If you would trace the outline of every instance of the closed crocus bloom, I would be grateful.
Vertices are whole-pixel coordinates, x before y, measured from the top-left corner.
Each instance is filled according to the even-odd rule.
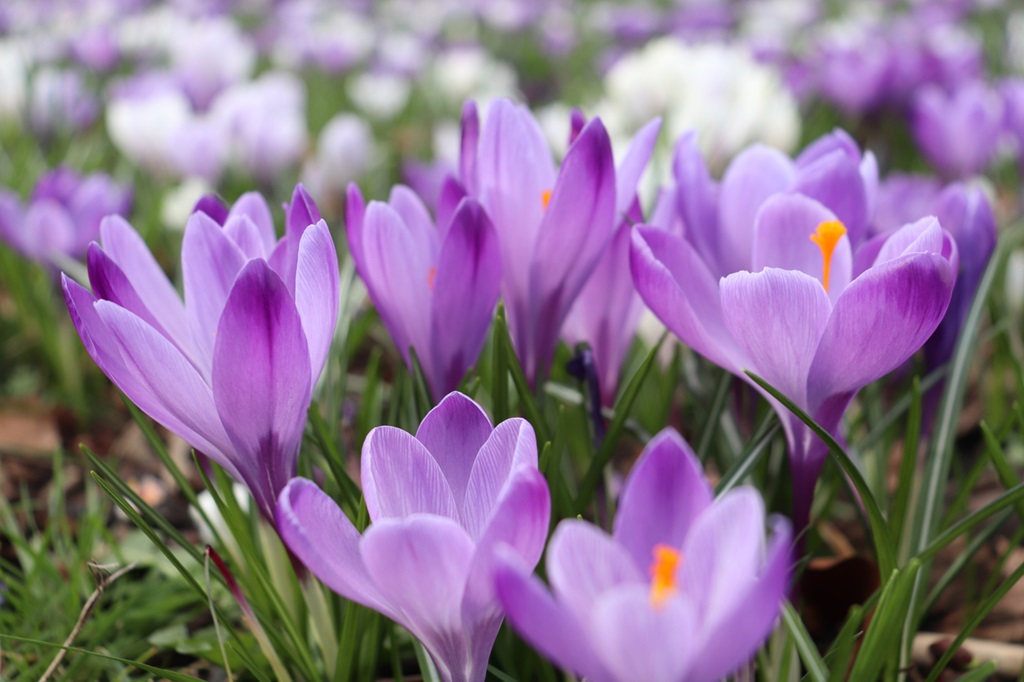
[[[501,248],[502,272],[502,296],[506,307],[513,344],[528,379],[534,384],[546,376],[564,321],[576,297],[596,265],[612,235],[615,222],[616,187],[614,162],[609,138],[599,118],[583,126],[558,169],[539,125],[527,109],[504,99],[491,103],[482,130],[472,101],[464,109],[460,175],[461,187],[449,184],[440,197],[439,212],[445,214],[463,192],[480,201],[494,225]]]
[[[407,187],[398,186],[393,189],[388,203],[370,202],[367,207],[354,184],[349,191],[346,225],[350,248],[357,270],[406,364],[412,369],[410,347],[414,349],[436,401],[457,387],[468,369],[476,362],[494,313],[501,282],[501,260],[498,238],[487,216],[476,200],[463,199],[449,219],[435,225],[421,199]]]
[[[551,591],[530,575],[532,568],[510,553],[502,553],[495,574],[496,590],[512,626],[532,645],[558,665],[593,682],[714,682],[748,662],[773,628],[786,595],[790,576],[791,530],[785,518],[770,518],[771,539],[765,542],[765,507],[756,489],[740,486],[715,500],[690,447],[670,428],[651,440],[625,482],[611,536],[583,520],[563,520],[555,531],[547,550],[546,571]]]
[[[615,402],[620,370],[636,331],[643,305],[633,285],[629,261],[630,234],[633,224],[643,222],[635,190],[651,156],[661,125],[660,119],[648,124],[638,133],[616,171],[616,214],[618,223],[612,238],[587,282],[579,294],[565,324],[563,335],[570,343],[586,342],[591,346],[597,368],[602,404],[609,407]]]
[[[346,598],[377,610],[409,630],[426,648],[445,682],[484,680],[488,658],[504,614],[493,591],[492,575],[498,544],[531,569],[538,562],[546,540],[550,510],[547,483],[537,468],[536,440],[532,427],[523,419],[510,419],[494,427],[479,405],[460,393],[451,393],[425,417],[415,436],[388,425],[371,430],[363,446],[361,479],[371,524],[362,537],[340,508],[310,480],[295,478],[284,488],[278,503],[277,525],[281,537],[294,555],[331,589]]]
[[[902,364],[932,335],[946,311],[959,267],[955,243],[934,218],[926,218],[898,230],[883,244],[871,266],[854,279],[849,236],[842,222],[822,204],[800,194],[783,194],[768,199],[757,214],[748,267],[717,278],[698,250],[685,238],[643,226],[634,232],[631,255],[635,285],[649,308],[684,342],[715,363],[745,378],[744,369],[754,372],[790,398],[835,435],[843,412],[857,391]],[[799,529],[807,523],[814,486],[828,449],[801,421],[766,394],[778,412],[787,437],[794,482],[794,519]]]
[[[756,218],[764,203],[772,196],[783,193],[797,193],[816,200],[829,209],[844,224],[849,239],[855,247],[867,236],[868,222],[877,189],[877,164],[871,151],[863,154],[845,132],[837,130],[813,143],[793,160],[775,149],[756,144],[740,153],[727,168],[720,182],[713,181],[697,148],[696,134],[691,132],[683,136],[678,143],[673,163],[675,182],[676,212],[688,241],[698,252],[712,274],[717,277],[751,267],[753,245],[756,240]]]
[[[293,475],[314,385],[325,364],[339,309],[339,278],[336,251],[326,223],[308,224],[310,202],[299,186],[288,209],[289,218],[284,237],[276,241],[269,208],[258,193],[242,195],[221,225],[201,210],[191,215],[182,245],[184,303],[133,228],[121,218],[106,218],[101,229],[101,244],[90,245],[88,265],[92,293],[65,276],[63,281],[66,303],[84,344],[97,365],[141,410],[225,468],[234,477],[247,485],[264,517],[272,520],[276,496]]]
[[[99,237],[101,220],[108,215],[127,215],[130,210],[132,193],[129,189],[116,183],[107,175],[100,173],[83,176],[65,166],[53,170],[40,177],[27,204],[23,206],[14,195],[6,194],[7,210],[0,211],[0,236],[23,255],[41,263],[54,263],[63,258],[79,259],[85,255],[88,244]]]
[[[1003,99],[999,93],[982,82],[975,81],[964,84],[949,93],[936,86],[924,87],[914,98],[911,120],[914,137],[924,155],[940,173],[951,178],[963,178],[984,170],[996,152],[1004,127]]]

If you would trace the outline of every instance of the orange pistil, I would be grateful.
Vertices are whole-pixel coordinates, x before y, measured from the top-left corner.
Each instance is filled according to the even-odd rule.
[[[651,582],[650,600],[653,607],[657,609],[662,608],[667,600],[679,589],[676,580],[676,573],[682,561],[682,553],[677,549],[665,544],[659,544],[654,547],[652,552],[654,557],[650,570]]]
[[[542,207],[545,211],[547,209],[551,200],[552,194],[552,189],[547,189],[542,191],[541,198],[542,203]]]
[[[428,272],[427,279],[427,284],[429,289],[432,290],[434,289],[437,272],[437,267],[431,266]]]
[[[845,226],[837,220],[829,220],[818,225],[814,233],[810,235],[810,240],[818,245],[822,253],[823,259],[823,274],[822,281],[825,291],[828,292],[832,257],[836,246],[841,238],[847,233]]]

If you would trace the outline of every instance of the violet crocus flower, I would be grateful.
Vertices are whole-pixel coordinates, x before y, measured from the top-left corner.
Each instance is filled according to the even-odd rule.
[[[551,505],[546,481],[537,468],[536,436],[528,421],[512,418],[494,427],[479,405],[460,393],[451,393],[426,415],[415,436],[392,426],[372,429],[362,449],[362,484],[371,524],[362,537],[336,503],[308,479],[294,478],[283,491],[278,502],[277,527],[286,545],[325,585],[346,598],[376,610],[408,629],[424,645],[445,681],[483,682],[488,658],[504,614],[492,590],[495,549],[500,544],[531,570],[538,562],[546,540]]]
[[[116,183],[107,174],[97,173],[83,176],[68,167],[59,167],[40,177],[27,204],[23,205],[13,193],[0,190],[0,237],[25,256],[40,263],[53,264],[61,259],[79,259],[84,256],[88,244],[99,236],[101,219],[110,214],[127,215],[131,207],[132,194],[130,189]]]
[[[531,573],[533,569],[510,554],[502,554],[495,573],[496,590],[512,626],[530,644],[561,667],[594,682],[710,682],[723,678],[751,659],[776,622],[788,589],[791,559],[791,529],[785,518],[771,518],[772,537],[765,543],[765,508],[757,490],[740,486],[715,500],[694,453],[676,432],[668,428],[652,440],[626,479],[612,535],[580,519],[563,520],[555,530],[548,548],[546,563],[550,592]]]
[[[501,259],[497,235],[482,207],[473,199],[462,199],[452,216],[435,224],[422,201],[407,187],[395,186],[387,203],[371,202],[367,207],[356,185],[350,185],[346,221],[349,244],[356,268],[407,366],[413,368],[410,348],[414,348],[435,401],[455,389],[479,355],[496,306],[501,280]]]
[[[620,370],[636,331],[643,305],[633,285],[629,262],[629,245],[632,226],[643,221],[636,193],[637,184],[651,157],[661,124],[659,119],[650,123],[638,132],[616,171],[616,214],[618,222],[615,232],[593,272],[580,292],[566,320],[562,335],[571,343],[588,342],[593,353],[597,370],[602,405],[612,407],[617,392]]]
[[[512,341],[528,380],[535,385],[546,376],[564,321],[578,293],[594,269],[612,235],[615,222],[616,191],[614,162],[609,138],[601,121],[595,117],[580,131],[557,170],[540,126],[526,108],[503,99],[492,102],[481,130],[475,105],[469,101],[464,108],[460,168],[461,187],[450,183],[448,196],[442,195],[438,212],[447,213],[463,193],[479,200],[495,226],[501,248],[502,270],[502,296],[506,307]]]
[[[101,228],[101,243],[89,246],[88,267],[93,293],[64,276],[63,281],[66,303],[85,347],[99,367],[141,410],[218,463],[250,489],[263,516],[272,520],[277,495],[293,475],[314,386],[325,364],[336,323],[339,304],[339,278],[336,251],[326,223],[310,224],[312,202],[299,186],[293,196],[284,238],[276,242],[269,209],[260,194],[245,194],[235,203],[222,226],[201,210],[191,215],[181,247],[185,300],[184,304],[133,227],[120,218],[106,218]]]
[[[858,390],[900,366],[931,336],[946,312],[956,277],[958,261],[955,243],[934,218],[926,218],[897,230],[881,248],[871,266],[854,279],[852,253],[847,229],[832,211],[807,196],[790,193],[770,197],[757,212],[747,259],[735,270],[720,277],[691,240],[644,226],[634,232],[631,255],[635,285],[648,306],[679,338],[708,359],[745,379],[744,370],[751,370],[793,400],[830,432],[836,435],[843,412]],[[799,420],[762,390],[778,413],[787,438],[794,481],[794,524],[799,528],[806,526],[816,480],[827,453],[825,445]]]
[[[964,84],[949,93],[936,86],[924,87],[914,98],[911,116],[912,128],[915,140],[926,158],[944,175],[951,178],[963,178],[984,170],[995,154],[1004,129],[1003,99],[998,91],[979,81]]]

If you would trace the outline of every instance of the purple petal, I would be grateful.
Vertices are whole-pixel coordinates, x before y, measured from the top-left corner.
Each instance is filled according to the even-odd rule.
[[[484,532],[500,498],[516,471],[523,468],[537,469],[537,446],[535,433],[531,425],[523,419],[510,419],[501,423],[489,435],[473,462],[465,489],[465,497],[461,508],[463,524],[470,536],[476,538]]]
[[[187,317],[197,361],[207,374],[212,366],[214,348],[219,321],[232,286],[246,259],[244,255],[215,222],[204,213],[195,213],[189,218],[182,244],[182,267]]]
[[[742,354],[725,325],[719,297],[719,285],[694,249],[684,240],[661,230],[642,226],[634,229],[631,245],[631,267],[636,288],[646,304],[675,335],[695,350],[720,366],[735,371],[738,367]]]
[[[818,202],[799,194],[774,195],[764,203],[757,217],[754,238],[752,271],[756,272],[768,267],[799,271],[807,274],[823,283],[823,255],[821,249],[810,238],[821,223],[836,219],[834,214]],[[852,278],[852,255],[848,236],[842,236],[831,255],[829,292],[831,300],[835,300]]]
[[[259,229],[251,218],[243,213],[229,216],[222,230],[228,238],[232,240],[247,259],[258,258],[267,259],[272,251],[266,251]]]
[[[109,302],[96,302],[86,289],[64,277],[63,282],[65,297],[73,321],[89,354],[114,384],[148,415],[224,466],[234,476],[238,476],[238,470],[224,455],[231,450],[227,436],[217,416],[210,389],[190,364],[165,338],[134,315]]]
[[[881,248],[874,262],[877,265],[907,255],[915,253],[941,253],[943,249],[944,233],[937,219],[929,216],[901,228],[890,235]]]
[[[549,592],[538,579],[531,575],[531,568],[510,550],[501,554],[495,573],[495,589],[511,625],[528,643],[560,667],[594,682],[610,682],[614,679],[602,668],[588,635],[572,612],[554,600]]]
[[[590,622],[593,607],[601,594],[618,585],[635,583],[647,586],[648,582],[645,569],[639,567],[627,548],[598,528],[586,522],[574,519],[561,521],[555,530],[548,547],[546,563],[548,580],[556,597],[582,623]]]
[[[138,234],[122,217],[114,215],[106,218],[101,222],[100,233],[104,252],[117,264],[141,299],[160,320],[160,324],[179,347],[191,346],[184,303],[180,296],[160,267],[145,243]]]
[[[636,197],[638,183],[652,156],[662,123],[660,118],[656,118],[648,123],[636,133],[624,157],[616,169],[616,205],[615,212],[616,220],[621,220],[629,209]]]
[[[654,547],[659,544],[681,547],[694,520],[712,503],[711,487],[704,478],[698,459],[689,446],[674,429],[665,429],[651,440],[627,477],[619,502],[613,533],[615,539],[630,552],[639,570],[646,571],[652,564]]]
[[[810,404],[816,404],[829,396],[855,391],[887,374],[908,359],[930,336],[945,314],[955,280],[955,270],[947,259],[932,253],[921,253],[901,257],[875,266],[853,281],[838,300],[822,336],[816,356],[811,366],[808,391]]]
[[[461,118],[461,147],[459,173],[462,182],[470,194],[476,195],[479,190],[477,163],[480,133],[479,117],[475,101],[467,100],[463,106]]]
[[[867,209],[867,195],[861,174],[859,160],[852,157],[843,150],[837,149],[801,169],[794,190],[818,201],[831,210],[846,227],[852,243],[859,243],[866,235],[868,214]]]
[[[75,225],[66,208],[50,199],[44,199],[30,204],[24,214],[19,231],[23,251],[28,256],[40,261],[45,261],[55,255],[72,255],[75,239]]]
[[[446,237],[455,212],[467,194],[462,184],[452,176],[447,176],[443,182],[439,193],[436,223],[442,242]]]
[[[290,203],[285,206],[286,220],[286,236],[297,241],[308,227],[315,225],[321,221],[322,217],[316,203],[301,183],[295,186]]]
[[[240,457],[250,462],[259,473],[258,480],[247,482],[262,510],[271,518],[277,495],[294,473],[311,394],[309,352],[298,313],[285,285],[263,260],[249,261],[238,275],[229,295],[217,329],[212,378],[213,396],[224,426]]]
[[[720,215],[719,259],[723,274],[737,271],[750,269],[755,219],[760,207],[771,195],[787,191],[796,179],[792,160],[777,150],[759,145],[754,145],[740,153],[728,167],[721,182],[719,203]]]
[[[260,252],[265,256],[272,252],[276,242],[273,220],[269,207],[262,195],[257,192],[246,192],[233,205],[223,225],[227,225],[235,216],[246,215],[254,224],[262,247]]]
[[[697,145],[697,132],[689,131],[682,136],[677,144],[673,159],[673,172],[677,187],[675,198],[676,209],[683,223],[685,237],[701,255],[714,275],[727,274],[722,268],[719,252],[719,215],[718,202],[719,188],[712,179]],[[652,215],[651,224],[670,230],[670,225],[655,221]]]
[[[715,627],[706,632],[702,649],[692,667],[692,678],[710,680],[723,678],[744,662],[751,659],[758,648],[768,637],[778,619],[782,605],[788,594],[792,560],[792,534],[789,522],[781,518],[776,518],[772,521],[773,533],[760,574],[739,601],[741,605],[731,616],[724,619]]]
[[[295,288],[295,303],[301,320],[310,355],[311,381],[315,383],[325,365],[337,322],[340,303],[340,279],[336,249],[328,227],[321,219],[316,225],[309,226],[303,233],[300,239],[297,256]]]
[[[361,468],[362,485],[369,516],[374,522],[387,518],[402,518],[414,513],[434,514],[458,520],[459,514],[451,489],[438,463],[424,445],[410,434],[394,427],[383,426],[372,429],[363,444]]]
[[[692,605],[682,597],[671,598],[660,608],[652,608],[648,587],[639,585],[629,585],[617,588],[600,598],[595,606],[589,628],[592,634],[593,644],[603,662],[617,680],[643,680],[647,682],[676,682],[690,678],[687,669],[698,648],[696,640],[698,623]]]
[[[493,427],[489,418],[480,406],[462,393],[452,392],[441,400],[439,404],[428,412],[417,430],[416,439],[422,443],[439,467],[450,489],[457,508],[461,508],[472,469],[481,448],[491,435]]]
[[[387,204],[396,211],[403,221],[414,234],[432,234],[436,228],[427,208],[418,195],[409,188],[403,185],[397,185],[392,188]]]
[[[433,315],[431,321],[431,355],[423,359],[427,366],[432,392],[436,398],[457,388],[467,370],[477,361],[492,319],[501,285],[501,255],[497,235],[481,206],[473,200],[465,200],[456,212],[441,248],[433,290]]]
[[[290,551],[326,585],[341,596],[374,609],[394,619],[394,611],[380,592],[366,568],[359,551],[360,535],[352,523],[333,500],[313,482],[303,478],[292,478],[281,492],[277,502],[275,520],[279,534]]]
[[[820,282],[802,272],[770,268],[758,273],[739,272],[724,278],[721,284],[722,308],[726,325],[750,362],[745,368],[752,370],[801,406],[807,406],[807,377],[831,312],[831,304]]]
[[[395,620],[405,627],[428,648],[444,679],[462,679],[452,673],[463,669],[473,660],[469,634],[464,627],[461,615],[461,603],[475,548],[463,529],[451,519],[429,515],[417,514],[406,518],[375,521],[366,532],[360,545],[361,554],[382,595],[395,606]]]
[[[223,225],[226,220],[229,213],[229,208],[220,198],[213,194],[209,194],[201,197],[193,208],[193,212],[203,212],[218,224]]]

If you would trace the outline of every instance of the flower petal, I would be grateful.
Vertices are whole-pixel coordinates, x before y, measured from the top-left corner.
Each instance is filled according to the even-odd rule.
[[[704,476],[698,460],[690,447],[675,430],[668,428],[659,433],[647,446],[627,478],[618,504],[613,533],[614,538],[630,552],[639,570],[644,572],[652,565],[654,547],[660,543],[681,548],[693,521],[712,503],[712,491]]]
[[[387,601],[381,594],[363,562],[359,549],[361,536],[351,522],[334,501],[313,482],[303,478],[292,478],[281,492],[277,502],[275,520],[278,531],[289,550],[326,585],[341,596],[374,609],[393,619],[394,613]]]
[[[746,354],[749,364],[744,368],[752,370],[801,406],[807,406],[807,377],[831,311],[831,304],[820,282],[807,274],[797,271],[768,268],[758,273],[737,272],[723,279],[721,285],[722,308],[725,322],[733,337]]]
[[[721,182],[719,199],[720,221],[719,259],[723,274],[749,269],[751,263],[754,225],[757,213],[761,206],[771,195],[787,191],[795,180],[795,172],[793,162],[779,150],[760,145],[754,145],[741,152],[729,165]]]
[[[151,252],[137,232],[121,216],[113,215],[103,219],[100,226],[100,237],[104,252],[114,261],[125,275],[140,298],[159,319],[162,326],[179,347],[187,347],[191,345],[184,303],[180,295],[157,263]]]
[[[294,474],[311,395],[309,352],[299,315],[286,287],[265,261],[257,259],[246,264],[238,275],[226,302],[217,330],[212,379],[213,396],[226,431],[240,456],[250,461],[260,474],[257,481],[246,481],[265,514],[272,515],[277,494]]]
[[[467,200],[459,205],[442,245],[433,286],[433,314],[431,320],[431,355],[424,358],[432,392],[436,398],[458,388],[463,376],[478,358],[494,313],[501,286],[501,259],[498,238],[483,208],[473,200]]]
[[[743,355],[724,323],[719,294],[719,285],[695,250],[683,239],[659,229],[642,226],[634,229],[631,245],[631,266],[634,283],[645,303],[676,336],[699,353],[726,369],[737,371]]]
[[[336,327],[340,303],[340,279],[336,249],[328,227],[321,219],[316,225],[309,226],[303,233],[299,241],[295,281],[295,301],[309,349],[311,374],[311,381],[315,383],[325,365]]]
[[[616,197],[615,220],[621,221],[636,198],[638,184],[653,154],[655,144],[659,135],[662,123],[661,118],[655,118],[640,129],[634,136],[623,158],[616,168]]]
[[[771,197],[763,204],[756,218],[753,252],[753,273],[769,267],[800,271],[823,282],[823,254],[818,245],[810,239],[821,223],[837,219],[834,214],[818,202],[799,194],[784,194]],[[831,254],[829,293],[833,303],[852,278],[852,255],[849,236],[842,236]]]
[[[697,132],[691,130],[684,134],[677,144],[673,158],[673,173],[677,187],[674,197],[675,208],[683,222],[685,238],[701,256],[714,275],[727,274],[722,268],[719,247],[720,236],[718,199],[719,187],[712,179],[697,144]],[[654,220],[652,215],[651,224],[668,230],[671,226]]]
[[[371,430],[364,442],[362,451],[361,474],[364,496],[371,520],[375,522],[381,519],[407,516],[414,513],[434,514],[458,520],[459,516],[452,492],[438,463],[424,445],[409,433],[395,427],[381,426]]]
[[[469,475],[461,510],[463,524],[470,536],[477,539],[484,531],[495,510],[496,505],[515,472],[521,468],[537,468],[537,443],[533,427],[525,420],[514,418],[501,423],[490,434],[472,463],[472,470]]]
[[[425,416],[416,433],[416,439],[422,443],[438,465],[450,489],[457,507],[461,507],[471,473],[481,448],[491,435],[493,427],[489,417],[476,402],[459,392],[451,392]]]
[[[843,149],[835,149],[801,168],[794,186],[795,191],[817,200],[832,211],[846,227],[851,243],[858,244],[866,235],[868,214],[867,209],[868,199],[860,167],[860,160]]]
[[[572,612],[581,623],[589,623],[595,602],[601,594],[618,585],[632,583],[647,585],[648,581],[644,570],[639,567],[626,547],[600,529],[584,521],[573,519],[561,521],[553,534],[548,547],[546,563],[547,575],[553,591],[561,603]]]
[[[269,255],[272,251],[276,242],[273,220],[269,207],[260,192],[247,192],[242,195],[233,205],[223,224],[228,225],[234,217],[242,215],[247,216],[254,224],[256,233],[261,246],[261,251],[264,257]]]
[[[473,662],[471,634],[464,626],[461,615],[461,603],[475,547],[463,529],[452,519],[423,514],[415,514],[409,517],[386,519],[374,522],[364,535],[359,547],[366,566],[383,596],[393,605],[395,612],[394,620],[405,627],[425,645],[439,668],[443,679],[463,679],[461,675],[453,676],[451,671],[461,671]]]
[[[597,655],[590,643],[589,636],[571,610],[554,600],[546,587],[531,573],[532,569],[515,553],[508,549],[500,554],[495,572],[495,589],[510,624],[529,644],[560,667],[594,682],[610,682],[615,679],[602,668]]]
[[[204,213],[198,211],[189,218],[182,244],[182,265],[187,317],[197,361],[207,374],[212,366],[217,327],[231,288],[246,259],[234,242],[225,235],[220,226]]]
[[[259,229],[251,218],[244,214],[236,214],[229,217],[222,229],[225,235],[232,240],[247,259],[257,258],[268,259],[273,249],[266,250]]]
[[[891,260],[869,269],[850,284],[836,303],[822,337],[809,373],[809,404],[818,405],[830,396],[853,392],[887,374],[908,359],[931,335],[945,314],[956,277],[955,270],[947,259],[935,253],[917,253]]]
[[[936,217],[928,216],[902,227],[894,232],[885,240],[874,261],[876,265],[910,254],[927,252],[934,253],[942,253],[944,238],[943,230]]]

